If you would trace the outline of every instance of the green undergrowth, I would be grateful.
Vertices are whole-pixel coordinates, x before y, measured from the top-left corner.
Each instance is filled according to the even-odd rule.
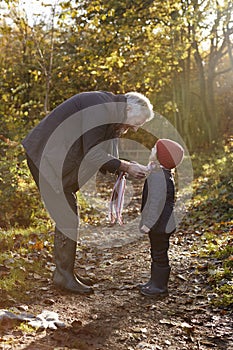
[[[193,244],[191,250],[195,250],[201,262],[196,272],[203,275],[214,297],[209,301],[218,307],[232,307],[233,301],[232,266],[233,262],[233,232],[232,209],[233,205],[232,176],[232,140],[228,140],[225,144],[204,154],[196,154],[193,158],[194,177],[193,186],[193,195],[188,214],[182,224],[182,228],[185,234],[196,234],[198,239]],[[35,217],[38,226],[25,229],[17,228],[9,230],[0,228],[0,294],[1,306],[5,306],[12,304],[12,299],[23,302],[30,298],[30,294],[32,290],[44,288],[46,279],[50,279],[53,268],[53,235],[51,222],[42,218]],[[101,219],[83,195],[78,198],[81,208],[80,213],[83,221],[89,224],[101,225]]]
[[[49,230],[51,226],[51,220],[44,206],[37,188],[27,165],[23,149],[20,145],[13,147],[4,143],[0,140],[1,159],[0,166],[0,193],[1,199],[0,222],[0,228],[7,230],[22,228],[34,227],[40,230]],[[99,213],[80,192],[77,195],[80,208],[80,215],[82,220],[87,221],[87,217],[91,218],[92,224],[97,224]]]
[[[201,238],[194,243],[192,249],[196,251],[201,261],[207,261],[206,266],[197,269],[197,273],[201,274],[205,274],[206,280],[213,292],[211,302],[217,306],[229,308],[233,306],[233,282],[232,278],[233,256],[233,183],[232,175],[233,153],[233,140],[229,139],[224,144],[208,153],[195,155],[193,163],[195,178],[193,184],[193,196],[188,215],[184,223],[184,227],[187,233],[194,233]]]
[[[53,264],[52,259],[52,247],[53,233],[44,233],[36,232],[32,229],[22,230],[16,230],[7,231],[1,230],[0,233],[0,292],[0,300],[1,307],[6,307],[8,303],[10,304],[15,300],[18,302],[27,302],[30,298],[31,291],[41,287],[45,280],[45,279],[50,277]]]
[[[199,254],[200,258],[208,261],[205,271],[200,271],[198,272],[206,274],[206,280],[212,288],[214,293],[211,301],[215,306],[229,307],[233,306],[233,282],[232,278],[233,258],[233,239],[232,232],[227,233],[222,232],[222,234],[217,231],[221,229],[216,224],[213,228],[213,232],[206,232],[202,235],[201,240],[201,244],[199,247]],[[223,225],[224,229],[226,228],[226,225]],[[230,223],[229,225],[229,231],[230,229]],[[216,231],[214,230],[216,227]]]

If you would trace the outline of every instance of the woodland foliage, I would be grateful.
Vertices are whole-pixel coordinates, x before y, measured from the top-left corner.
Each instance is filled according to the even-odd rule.
[[[233,7],[232,2],[211,0],[154,1],[150,0],[123,1],[109,0],[58,1],[51,4],[49,17],[41,14],[34,18],[32,25],[22,9],[20,0],[6,0],[1,2],[0,34],[0,74],[1,78],[0,113],[0,193],[2,198],[3,208],[0,214],[0,227],[15,224],[28,226],[35,214],[38,198],[27,169],[23,151],[20,144],[24,136],[50,111],[57,105],[72,95],[83,91],[98,90],[108,90],[114,93],[122,93],[132,90],[140,91],[148,96],[155,107],[155,111],[164,116],[175,126],[186,143],[190,152],[200,151],[218,143],[224,133],[228,131],[233,112],[232,98],[233,72],[232,42],[233,36],[232,21]],[[142,143],[143,134],[138,133],[138,141]]]

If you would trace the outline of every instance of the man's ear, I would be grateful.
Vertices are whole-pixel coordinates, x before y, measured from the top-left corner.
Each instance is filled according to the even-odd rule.
[[[127,104],[126,108],[127,112],[132,111],[132,106]]]
[[[127,105],[126,109],[127,113],[127,117],[126,120],[131,120],[132,118],[132,110],[133,110],[131,105]]]

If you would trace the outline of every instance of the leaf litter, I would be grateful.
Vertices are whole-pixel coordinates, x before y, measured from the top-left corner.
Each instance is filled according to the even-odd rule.
[[[169,252],[172,269],[169,285],[169,296],[159,301],[140,295],[137,285],[149,279],[150,269],[149,243],[147,236],[139,234],[137,229],[138,199],[135,195],[136,214],[131,204],[126,215],[126,221],[131,221],[127,225],[111,227],[104,219],[101,226],[82,224],[84,233],[77,250],[76,271],[84,277],[89,277],[94,285],[95,294],[87,296],[74,295],[56,290],[53,286],[50,279],[54,265],[51,259],[51,252],[41,242],[41,237],[35,237],[30,243],[32,249],[26,258],[31,260],[31,264],[41,258],[44,262],[44,270],[37,271],[30,270],[29,279],[33,278],[33,282],[20,300],[1,290],[0,308],[16,315],[17,322],[11,317],[0,318],[0,349],[32,349],[55,349],[59,350],[72,349],[99,350],[97,349],[116,350],[150,349],[157,350],[183,350],[187,349],[208,350],[229,350],[233,348],[232,335],[232,308],[215,306],[210,302],[213,291],[206,277],[210,262],[208,257],[200,258],[198,253],[190,249],[191,246],[200,245],[202,234],[189,230],[188,235],[182,228],[172,238]],[[28,330],[25,325],[30,326],[29,322],[46,312],[56,316],[62,327],[40,327],[32,323]],[[3,278],[8,275],[12,261],[8,261],[1,266]],[[30,320],[19,319],[22,313],[32,316]],[[16,252],[12,259],[19,259]],[[44,326],[49,323],[45,319]]]

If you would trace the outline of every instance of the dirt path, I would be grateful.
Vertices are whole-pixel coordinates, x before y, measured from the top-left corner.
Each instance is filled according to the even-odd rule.
[[[73,349],[82,350],[194,350],[228,350],[233,349],[232,333],[232,311],[211,306],[210,300],[214,295],[206,280],[205,271],[208,261],[199,258],[192,248],[193,242],[197,245],[200,237],[194,234],[186,234],[179,230],[171,240],[170,257],[172,269],[169,285],[170,295],[166,299],[158,301],[141,295],[136,285],[149,278],[150,260],[148,237],[139,234],[137,218],[140,208],[140,199],[141,187],[136,183],[136,189],[127,213],[124,213],[127,224],[123,226],[116,225],[112,227],[103,223],[99,226],[81,225],[81,242],[77,249],[76,269],[82,276],[91,278],[94,285],[94,295],[84,296],[68,294],[56,290],[51,283],[52,256],[45,250],[38,257],[43,259],[44,268],[39,277],[32,273],[28,274],[34,284],[34,288],[27,288],[25,301],[13,300],[7,298],[0,300],[0,308],[9,308],[13,306],[13,311],[19,312],[23,310],[34,315],[40,314],[43,310],[47,310],[58,313],[60,320],[66,323],[66,327],[55,330],[40,330],[12,327],[12,323],[0,326],[0,349],[57,350]],[[103,188],[106,192],[106,183]]]
[[[209,349],[218,349],[229,350],[233,348],[230,312],[211,307],[208,300],[211,296],[203,276],[195,273],[197,267],[200,262],[189,249],[192,242],[197,237],[188,237],[178,233],[173,239],[170,253],[172,269],[171,277],[169,286],[170,294],[165,300],[158,301],[142,296],[137,289],[137,284],[148,279],[150,266],[148,241],[146,237],[138,238],[135,242],[119,247],[102,249],[95,247],[88,247],[78,251],[79,272],[92,278],[95,291],[93,295],[87,296],[72,295],[57,291],[47,279],[38,282],[34,290],[29,290],[31,303],[28,307],[28,312],[38,314],[44,309],[57,312],[61,320],[65,322],[67,326],[56,330],[50,330],[27,332],[17,329],[6,329],[1,339],[0,349],[25,349],[36,350],[51,349],[62,350],[69,349],[92,350],[102,349],[111,350],[121,349],[128,350],[138,349],[171,350],[194,349],[204,350]]]

